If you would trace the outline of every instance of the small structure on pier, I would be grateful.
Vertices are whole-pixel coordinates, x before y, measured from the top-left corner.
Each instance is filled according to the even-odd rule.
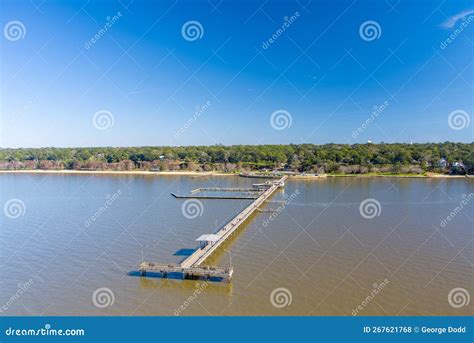
[[[195,240],[200,243],[200,247],[202,248],[209,244],[212,244],[216,242],[220,239],[219,235],[215,234],[204,234],[202,235]]]

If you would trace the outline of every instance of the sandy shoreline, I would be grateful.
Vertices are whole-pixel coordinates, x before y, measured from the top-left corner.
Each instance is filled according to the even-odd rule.
[[[429,173],[426,175],[415,174],[411,175],[399,175],[395,174],[391,175],[377,174],[358,174],[336,175],[328,175],[328,177],[347,177],[368,178],[377,178],[381,177],[394,178],[447,178],[451,179],[456,178],[470,178],[474,177],[473,175],[455,175],[435,174],[431,174]]]
[[[174,171],[161,172],[145,171],[97,171],[75,170],[40,170],[37,169],[33,170],[0,170],[0,175],[1,173],[38,174],[100,174],[123,175],[159,175],[180,176],[178,175],[187,176],[238,176],[238,174],[234,174],[214,172],[210,172]]]
[[[161,172],[147,171],[97,171],[75,170],[41,170],[36,169],[32,170],[0,170],[0,174],[4,173],[25,174],[60,174],[107,175],[136,175],[145,176],[149,175],[156,176],[193,176],[197,177],[214,176],[238,176],[238,173],[208,172],[178,171],[165,171]],[[369,178],[375,177],[376,178],[382,177],[397,178],[473,178],[473,175],[449,175],[429,173],[425,175],[393,175],[361,174],[333,175],[322,174],[317,176],[313,175],[290,175],[289,178],[294,179],[311,180],[324,179],[330,177],[346,177]]]

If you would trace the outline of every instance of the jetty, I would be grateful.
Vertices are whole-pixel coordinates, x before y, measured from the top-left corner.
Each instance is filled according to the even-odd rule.
[[[211,188],[198,188],[191,191],[190,193],[193,194],[201,192],[250,192],[258,192],[258,189],[255,184],[254,187],[250,188],[215,188],[217,187]]]
[[[274,173],[239,173],[240,178],[241,177],[252,178],[266,178],[264,179],[273,178],[280,178],[281,176]]]
[[[199,247],[188,257],[178,264],[167,264],[147,262],[142,262],[139,266],[139,270],[142,276],[146,276],[147,272],[151,272],[160,273],[162,277],[167,277],[169,273],[180,273],[184,279],[204,278],[208,279],[212,277],[216,277],[230,282],[233,274],[233,266],[225,268],[205,266],[201,264],[234,233],[239,229],[246,220],[255,212],[280,188],[284,187],[287,176],[284,176],[278,180],[272,180],[261,184],[257,184],[251,189],[260,191],[254,201],[240,212],[232,219],[215,233],[202,235],[195,240],[199,242]],[[176,197],[186,197],[201,198],[204,196],[197,196],[193,195],[185,196],[172,195]]]
[[[199,199],[232,199],[236,200],[241,199],[249,199],[249,200],[258,198],[258,196],[250,195],[247,196],[243,195],[244,196],[236,195],[235,196],[229,195],[215,195],[217,196],[209,195],[180,195],[173,193],[171,193],[172,196],[176,198],[188,199],[192,198]]]

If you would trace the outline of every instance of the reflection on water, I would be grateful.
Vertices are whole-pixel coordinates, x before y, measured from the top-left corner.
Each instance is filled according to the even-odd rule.
[[[194,240],[202,234],[214,232],[248,204],[250,200],[202,200],[203,212],[193,220],[182,214],[183,199],[174,199],[169,193],[184,194],[198,187],[250,187],[255,180],[236,177],[209,177],[1,174],[0,181],[2,207],[10,199],[21,199],[25,205],[25,215],[15,219],[2,216],[0,235],[0,315],[225,315],[410,315],[466,315],[472,313],[472,303],[456,308],[449,304],[448,295],[453,288],[462,288],[473,296],[473,201],[469,201],[458,211],[460,203],[474,190],[473,182],[468,180],[339,178],[313,181],[307,180],[290,181],[264,208],[268,212],[258,212],[207,261],[207,265],[234,266],[234,277],[232,283],[153,277],[140,278],[136,267],[143,260],[177,264],[198,246]],[[95,306],[92,297],[95,290],[105,287],[114,293],[113,304],[102,309]],[[377,199],[381,213],[370,220],[360,215],[359,204],[367,198]],[[285,306],[279,307],[271,295],[280,293]],[[20,286],[32,279],[31,285],[16,298]]]
[[[220,294],[228,296],[232,296],[232,283],[222,283],[224,282],[215,283],[204,281],[197,280],[193,282],[175,282],[171,279],[167,278],[139,277],[140,286],[144,289],[162,289],[171,288],[175,289],[180,288],[184,291],[192,291],[198,288],[203,289],[202,293],[204,294],[208,293],[211,294]],[[208,285],[205,287],[201,286],[206,283]]]

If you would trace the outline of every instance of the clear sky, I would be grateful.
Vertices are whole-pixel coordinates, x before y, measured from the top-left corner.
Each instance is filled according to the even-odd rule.
[[[473,141],[473,58],[474,6],[472,1],[435,1],[431,0],[371,1],[242,1],[147,1],[131,0],[109,1],[40,1],[2,0],[0,13],[3,35],[1,39],[1,147],[36,147],[249,144],[323,143],[394,142]]]

